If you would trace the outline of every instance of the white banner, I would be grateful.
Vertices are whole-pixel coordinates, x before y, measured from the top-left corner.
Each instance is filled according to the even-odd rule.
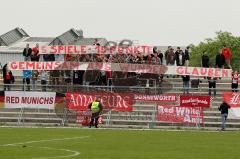
[[[231,78],[232,69],[207,68],[197,67],[173,66],[158,65],[142,64],[119,63],[112,63],[90,62],[60,62],[56,61],[52,62],[21,62],[13,61],[8,63],[9,69],[12,70],[97,70],[108,71],[125,72],[148,73],[157,74],[180,75],[200,76],[209,77],[214,77]]]
[[[240,119],[240,108],[231,108],[230,110],[229,108],[229,112],[228,117],[231,119]]]
[[[21,108],[40,109],[54,109],[55,100],[56,94],[56,92],[33,92],[15,91],[5,91],[5,95],[4,104],[5,108]]]

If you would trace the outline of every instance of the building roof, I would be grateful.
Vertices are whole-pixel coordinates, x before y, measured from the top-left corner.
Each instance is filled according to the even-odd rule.
[[[57,44],[58,45],[67,45],[71,44],[81,38],[83,38],[83,31],[81,30],[77,30],[72,28],[54,39],[50,44],[51,45]],[[57,41],[57,43],[54,42]]]
[[[17,28],[14,29],[0,36],[0,46],[8,46],[16,42],[21,39],[26,38],[24,37],[29,37],[29,35],[22,29],[17,27]]]
[[[57,37],[30,37],[23,29],[17,28],[6,33],[1,36],[0,41],[3,45],[0,45],[0,53],[22,53],[23,49],[26,47],[26,43],[30,45],[30,47],[34,47],[37,42],[40,46],[43,45],[91,45],[93,44],[95,39],[98,39],[98,42],[102,45],[106,44],[107,40],[104,38],[87,38],[83,37],[83,31],[81,30],[71,29],[65,32],[59,36]]]

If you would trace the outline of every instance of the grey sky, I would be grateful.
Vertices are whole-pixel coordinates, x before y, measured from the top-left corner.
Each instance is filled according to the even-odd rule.
[[[104,37],[110,40],[120,40],[126,38],[138,40],[140,44],[157,45],[187,45],[191,43],[197,44],[201,41],[206,38],[215,36],[215,32],[220,30],[229,31],[236,35],[240,35],[240,0],[0,0],[0,13],[1,17],[0,30],[0,35],[18,26],[26,30],[32,36],[56,36],[66,31],[71,28],[83,29],[85,37]]]

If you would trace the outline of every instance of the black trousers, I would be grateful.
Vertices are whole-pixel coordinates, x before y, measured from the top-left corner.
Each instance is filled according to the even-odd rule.
[[[26,77],[28,78],[23,78],[23,88],[22,88],[24,92],[26,90],[25,87],[25,83],[27,83],[27,87],[27,91],[30,91],[30,78]]]
[[[92,113],[91,122],[90,123],[90,127],[93,126],[94,123],[94,125],[97,129],[98,125],[99,113],[98,112],[96,113]]]
[[[210,96],[213,89],[214,95],[215,97],[216,95],[216,82],[209,82],[209,94]]]
[[[232,83],[231,88],[232,86],[232,92],[238,92],[238,83]]]

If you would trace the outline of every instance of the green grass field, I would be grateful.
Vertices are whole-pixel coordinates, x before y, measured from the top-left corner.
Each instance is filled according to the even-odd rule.
[[[57,159],[61,158],[84,159],[238,159],[240,155],[240,132],[202,132],[180,131],[153,131],[119,130],[83,129],[37,128],[0,128],[0,159]]]

